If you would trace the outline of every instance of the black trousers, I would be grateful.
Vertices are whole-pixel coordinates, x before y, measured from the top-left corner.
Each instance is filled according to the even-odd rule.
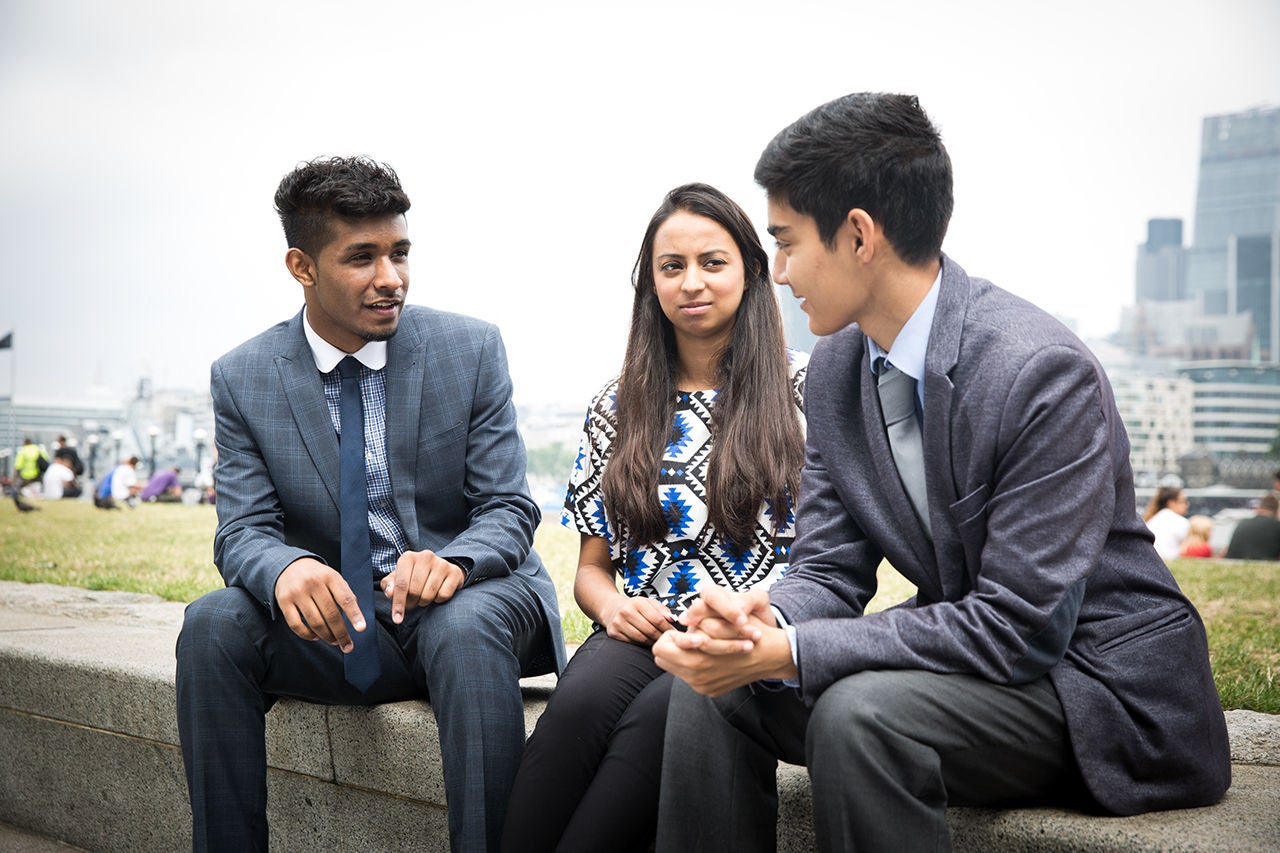
[[[502,847],[503,851],[646,851],[654,838],[668,699],[674,678],[655,665],[650,648],[608,638],[602,629],[592,634],[573,656],[525,748],[508,807]]]
[[[672,692],[666,741],[657,851],[747,851],[776,849],[776,760],[807,766],[811,780],[815,830],[820,851],[947,851],[951,846],[945,815],[947,805],[976,805],[1030,799],[1072,799],[1078,795],[1078,782],[1060,701],[1046,676],[1021,686],[1000,686],[974,677],[911,671],[865,671],[837,681],[808,709],[792,688],[773,692],[755,684],[710,700],[678,682]]]

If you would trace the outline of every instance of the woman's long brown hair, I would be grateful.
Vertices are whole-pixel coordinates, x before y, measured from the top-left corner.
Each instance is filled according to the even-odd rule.
[[[659,227],[678,210],[709,218],[726,229],[744,258],[746,285],[728,346],[720,355],[717,371],[719,388],[712,414],[713,449],[708,461],[708,503],[710,523],[735,546],[748,548],[761,503],[767,499],[773,505],[774,531],[786,520],[797,491],[805,444],[791,390],[781,318],[768,269],[768,258],[748,217],[731,199],[709,185],[693,183],[671,190],[649,223],[633,272],[634,300],[630,331],[616,398],[618,433],[602,483],[605,504],[613,518],[625,521],[634,544],[661,541],[669,530],[658,497],[659,468],[673,427],[677,393],[675,334],[656,296],[653,266],[654,241]]]

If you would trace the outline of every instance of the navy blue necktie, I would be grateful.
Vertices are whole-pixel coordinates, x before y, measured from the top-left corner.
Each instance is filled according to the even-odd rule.
[[[348,355],[338,365],[341,376],[340,407],[340,488],[341,574],[356,596],[367,627],[363,632],[349,631],[355,648],[344,656],[345,677],[348,682],[365,693],[380,675],[376,620],[373,602],[373,575],[368,518],[368,498],[366,477],[363,406],[360,385],[360,362]]]

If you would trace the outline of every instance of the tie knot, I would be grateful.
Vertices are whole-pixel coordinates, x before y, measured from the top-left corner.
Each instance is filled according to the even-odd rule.
[[[346,356],[338,363],[338,369],[343,380],[352,379],[358,379],[360,375],[360,362],[352,356]]]

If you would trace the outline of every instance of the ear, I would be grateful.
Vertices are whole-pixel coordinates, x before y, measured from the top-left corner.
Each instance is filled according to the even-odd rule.
[[[864,263],[872,260],[880,243],[883,239],[883,233],[876,222],[864,209],[855,208],[848,211],[842,230],[841,238],[857,258]]]
[[[304,287],[314,286],[316,279],[316,271],[314,261],[308,254],[297,248],[290,248],[286,254],[285,261],[286,267],[291,275]]]

